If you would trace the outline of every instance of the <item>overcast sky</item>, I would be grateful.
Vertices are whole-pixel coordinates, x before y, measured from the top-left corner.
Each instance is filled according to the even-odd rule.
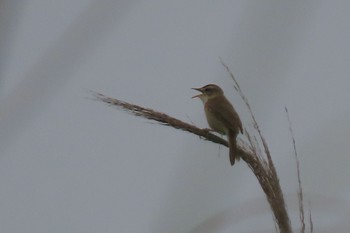
[[[219,0],[173,1],[161,0],[137,1],[89,0],[33,1],[8,0],[0,2],[1,55],[0,68],[0,231],[8,233],[23,232],[104,232],[194,233],[229,232],[275,232],[272,215],[260,186],[243,160],[230,167],[228,149],[200,139],[196,136],[139,118],[91,99],[90,90],[160,111],[203,128],[207,127],[202,102],[190,98],[197,93],[189,88],[215,83],[221,86],[239,114],[246,128],[252,130],[248,111],[233,88],[233,82],[220,62],[220,58],[228,65],[248,98],[269,145],[286,199],[294,231],[300,227],[296,197],[297,185],[295,160],[284,106],[288,107],[296,142],[307,211],[311,207],[315,232],[347,232],[350,227],[350,162],[349,153],[350,111],[349,105],[350,95],[350,1]]]

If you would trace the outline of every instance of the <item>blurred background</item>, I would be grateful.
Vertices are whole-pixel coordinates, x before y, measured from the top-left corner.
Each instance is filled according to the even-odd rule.
[[[288,107],[297,145],[307,218],[311,208],[315,232],[348,232],[350,208],[350,164],[349,151],[350,111],[349,71],[350,63],[350,1],[333,1],[223,0],[217,1],[111,0],[41,1],[2,0],[0,4],[0,186],[0,231],[8,233],[21,232],[148,232],[153,233],[174,232],[260,232],[275,232],[272,215],[261,188],[243,160],[230,167],[227,148],[201,140],[196,136],[135,117],[93,100],[90,90],[160,111],[203,128],[207,126],[201,101],[190,98],[196,93],[189,88],[212,83],[220,85],[239,113],[246,128],[252,128],[247,110],[233,87],[233,82],[220,62],[220,58],[229,66],[249,100],[270,148],[286,199],[293,227],[296,233],[300,226],[298,217],[296,165],[284,107]]]

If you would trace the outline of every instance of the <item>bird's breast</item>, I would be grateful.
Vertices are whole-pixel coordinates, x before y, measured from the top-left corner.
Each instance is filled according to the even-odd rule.
[[[212,129],[217,132],[221,134],[227,134],[227,129],[223,122],[220,119],[213,111],[211,111],[210,107],[206,104],[205,103],[204,110],[205,108],[205,113],[207,120],[208,124],[210,127]]]

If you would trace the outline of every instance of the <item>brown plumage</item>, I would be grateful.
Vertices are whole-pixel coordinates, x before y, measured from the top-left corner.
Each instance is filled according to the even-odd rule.
[[[239,159],[237,152],[236,139],[239,132],[243,133],[242,124],[239,117],[237,113],[230,102],[226,98],[222,90],[219,86],[213,84],[209,84],[201,88],[192,88],[202,93],[192,98],[197,97],[201,99],[204,104],[205,114],[210,128],[219,133],[227,135],[229,144],[229,153],[230,161],[232,166],[234,165],[235,161]]]

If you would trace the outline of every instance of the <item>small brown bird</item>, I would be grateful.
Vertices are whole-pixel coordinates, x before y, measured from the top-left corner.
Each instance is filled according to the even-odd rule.
[[[243,133],[242,123],[237,113],[230,102],[225,98],[223,90],[218,86],[213,84],[209,84],[205,86],[200,88],[191,88],[202,93],[191,98],[197,97],[201,99],[204,105],[204,108],[208,124],[209,124],[210,128],[219,133],[227,135],[229,144],[229,153],[230,161],[232,166],[234,165],[235,161],[239,159],[237,152],[236,139],[239,132]]]

